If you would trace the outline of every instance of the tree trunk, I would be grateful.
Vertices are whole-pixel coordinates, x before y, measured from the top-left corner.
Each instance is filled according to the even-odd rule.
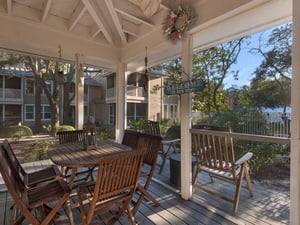
[[[36,79],[36,75],[35,78],[35,133],[39,134],[42,130],[41,113],[41,100],[42,88],[40,84],[39,79]]]

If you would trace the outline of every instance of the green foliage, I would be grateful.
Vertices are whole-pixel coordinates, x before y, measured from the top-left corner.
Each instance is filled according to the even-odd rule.
[[[175,125],[171,126],[170,128],[168,128],[164,137],[164,139],[169,140],[176,139],[181,137],[181,130],[180,125]]]
[[[51,130],[51,124],[45,124],[47,125],[43,125],[43,129],[47,131],[48,134],[50,134]]]
[[[269,143],[257,142],[245,140],[237,140],[234,142],[235,148],[235,153],[236,159],[240,158],[241,156],[247,152],[251,152],[253,153],[253,157],[251,159],[249,163],[251,172],[254,173],[258,173],[260,168],[266,165],[268,166],[274,164],[275,160],[277,161],[279,160],[273,157],[276,155],[283,155],[288,156],[290,153],[290,146],[288,145],[277,144],[273,143]],[[278,159],[283,161],[285,160],[283,157],[282,159]]]
[[[32,136],[33,133],[32,132],[31,128],[25,125],[17,126],[19,125],[12,125],[8,126],[0,128],[0,134],[1,138],[18,138],[18,139],[22,137],[23,136]]]
[[[35,141],[34,143],[30,144],[29,149],[26,153],[25,156],[25,162],[30,162],[47,159],[48,158],[47,153],[48,149],[50,145],[54,144],[54,142],[52,141]]]
[[[253,53],[258,54],[264,58],[261,63],[254,72],[255,76],[251,81],[250,88],[250,95],[253,105],[273,108],[277,107],[281,107],[285,108],[290,105],[291,87],[292,66],[291,63],[292,39],[292,24],[290,23],[274,29],[268,37],[267,41],[263,42],[261,37],[259,47],[250,49]]]
[[[57,129],[57,131],[66,131],[75,130],[75,128],[73,126],[69,125],[60,125]]]
[[[98,129],[98,136],[100,140],[115,139],[115,126],[111,125],[101,125]]]
[[[144,118],[140,118],[136,120],[129,120],[128,127],[131,129],[138,131],[142,131],[143,129],[143,124],[145,120]]]
[[[168,128],[169,119],[162,119],[160,123],[160,126],[161,134],[164,135]]]

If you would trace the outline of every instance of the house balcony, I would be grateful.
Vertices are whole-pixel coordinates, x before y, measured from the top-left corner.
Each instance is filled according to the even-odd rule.
[[[2,88],[0,88],[0,101],[5,102],[11,102],[18,103],[22,103],[22,90],[20,89]]]
[[[145,91],[144,87],[140,87],[129,85],[127,85],[127,90],[126,97],[127,95],[127,100],[132,101],[144,101],[148,99],[148,96],[147,91]],[[106,91],[106,101],[111,101],[115,100],[116,96],[115,95],[115,88],[108,88]]]

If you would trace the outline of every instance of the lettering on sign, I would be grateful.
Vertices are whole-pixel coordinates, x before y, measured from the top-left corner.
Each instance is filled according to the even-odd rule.
[[[200,92],[204,89],[206,82],[200,79],[197,80],[184,82],[183,82],[176,84],[169,85],[165,87],[164,86],[164,91],[165,95],[174,95],[186,93],[196,92]]]

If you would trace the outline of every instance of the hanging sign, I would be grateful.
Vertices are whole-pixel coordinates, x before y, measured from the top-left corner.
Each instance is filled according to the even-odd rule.
[[[196,79],[198,80],[183,82],[166,86],[165,88],[164,86],[164,91],[165,95],[174,95],[186,93],[196,92],[200,92],[204,89],[205,85],[205,83],[203,80],[199,79]]]

